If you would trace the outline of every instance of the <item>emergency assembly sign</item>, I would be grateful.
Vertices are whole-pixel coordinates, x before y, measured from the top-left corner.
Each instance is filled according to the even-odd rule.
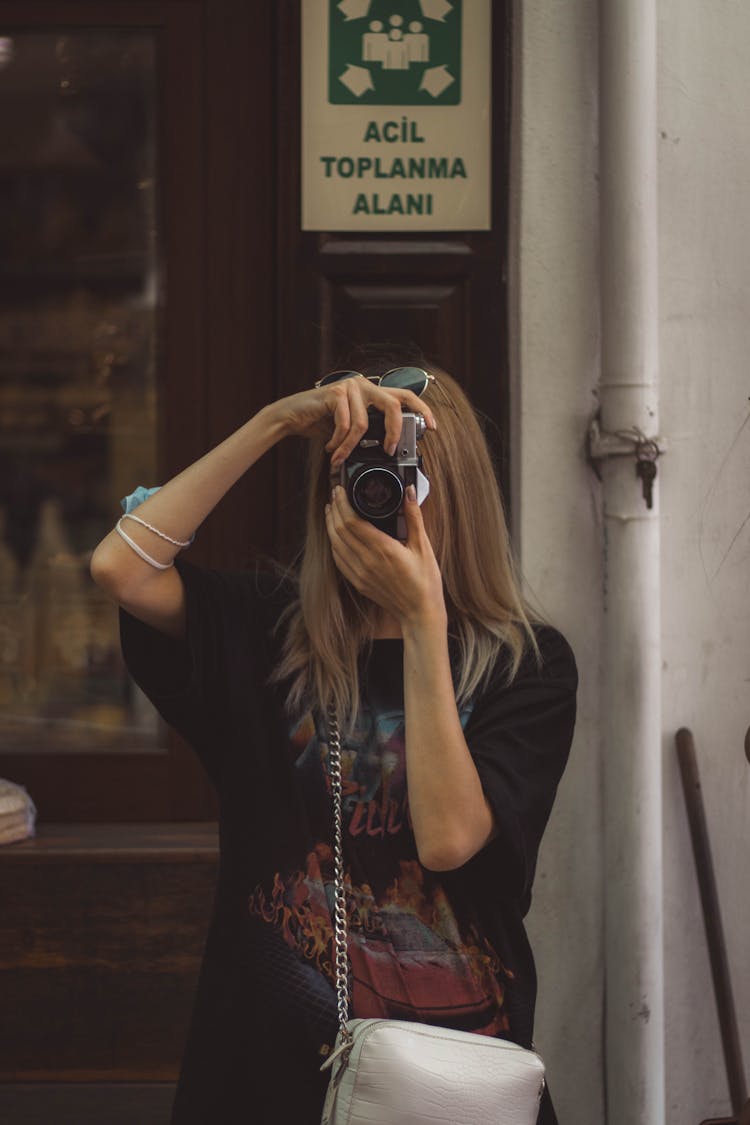
[[[491,0],[302,0],[302,229],[336,231],[482,230],[490,228]]]

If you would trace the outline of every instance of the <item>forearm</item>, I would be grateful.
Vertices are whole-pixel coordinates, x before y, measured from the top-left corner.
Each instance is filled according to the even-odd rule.
[[[428,869],[443,870],[459,866],[490,839],[493,833],[492,815],[464,736],[455,700],[449,657],[446,620],[441,612],[404,626],[404,680],[407,780],[410,812],[420,860]]]
[[[275,404],[269,404],[225,440],[167,482],[155,493],[138,506],[138,517],[176,539],[186,542],[240,477],[285,434],[283,422]],[[92,555],[91,571],[105,572],[124,584],[148,577],[153,568],[136,554],[113,528],[98,545]],[[127,534],[157,561],[168,565],[180,549],[132,520],[126,522]]]

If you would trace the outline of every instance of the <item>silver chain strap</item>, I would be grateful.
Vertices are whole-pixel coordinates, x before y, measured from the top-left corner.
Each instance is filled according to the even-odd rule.
[[[347,1042],[352,1038],[347,1026],[349,1007],[349,967],[347,949],[347,923],[344,879],[342,825],[342,787],[340,734],[335,704],[330,704],[329,710],[328,760],[333,800],[334,826],[334,868],[335,888],[334,911],[335,969],[338,1017],[341,1035]]]

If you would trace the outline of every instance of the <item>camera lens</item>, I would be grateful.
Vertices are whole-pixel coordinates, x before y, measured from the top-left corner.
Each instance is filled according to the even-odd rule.
[[[377,519],[385,519],[397,512],[402,504],[404,490],[401,478],[390,469],[378,466],[364,469],[353,481],[351,487],[351,500],[353,508],[366,518]]]

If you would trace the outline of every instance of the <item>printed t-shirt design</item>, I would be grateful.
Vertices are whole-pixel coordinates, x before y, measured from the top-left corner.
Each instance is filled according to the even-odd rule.
[[[510,1031],[504,1004],[505,982],[513,978],[473,918],[458,916],[438,873],[425,869],[419,862],[408,808],[403,710],[388,706],[382,688],[397,689],[402,674],[373,676],[379,663],[377,649],[371,658],[367,700],[360,709],[355,729],[342,743],[343,817],[346,895],[351,971],[351,1017],[407,1018],[497,1036]],[[303,1006],[312,1004],[319,1035],[325,1035],[336,1022],[332,933],[334,865],[328,821],[332,816],[326,731],[310,712],[291,726],[289,744],[312,824],[321,829],[302,869],[275,872],[269,884],[256,885],[248,899],[249,914],[273,929],[275,941],[260,942],[270,960],[269,968],[288,988],[306,992]],[[463,728],[471,715],[471,704],[459,715]]]

